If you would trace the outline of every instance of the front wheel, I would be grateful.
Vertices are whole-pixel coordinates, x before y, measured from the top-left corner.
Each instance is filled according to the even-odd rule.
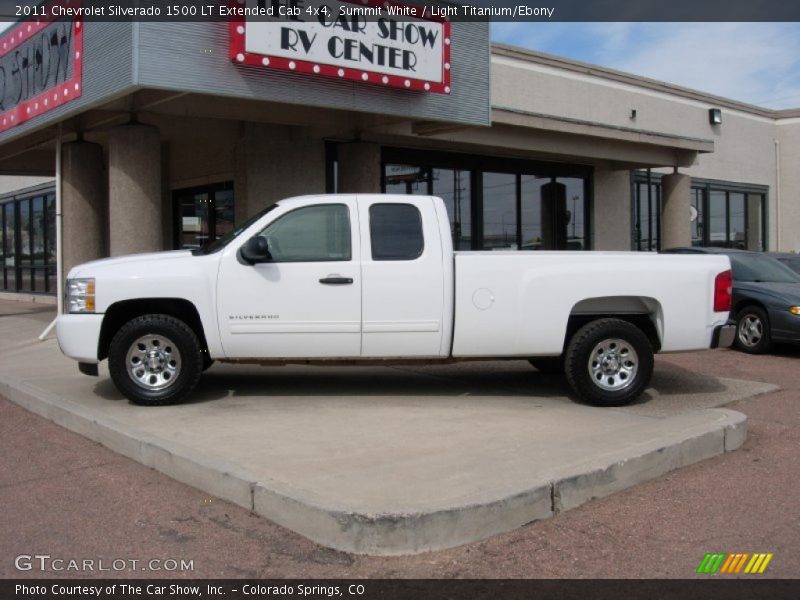
[[[566,376],[575,393],[587,403],[597,406],[621,406],[635,401],[649,384],[652,374],[654,361],[652,345],[646,335],[637,327],[623,320],[607,318],[590,322],[575,333],[567,347],[565,369]]]
[[[743,309],[737,314],[736,321],[736,331],[735,346],[742,351],[753,354],[761,354],[769,351],[772,345],[769,327],[768,317],[765,311],[759,307],[755,306],[748,306]]]
[[[180,403],[190,394],[197,384],[203,369],[203,354],[196,334],[189,326],[174,317],[158,314],[151,314],[134,318],[120,328],[111,341],[108,357],[111,377],[119,391],[136,404],[154,406]]]

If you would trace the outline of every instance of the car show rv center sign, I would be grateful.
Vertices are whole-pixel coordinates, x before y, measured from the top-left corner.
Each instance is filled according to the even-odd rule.
[[[444,18],[429,16],[425,7],[414,7],[376,0],[363,0],[356,2],[340,2],[336,0],[246,0],[230,25],[230,58],[236,63],[412,90],[442,93],[450,93],[450,69],[451,25]]]
[[[83,25],[79,18],[58,18],[49,10],[48,14],[17,23],[0,37],[0,133],[50,111],[82,95]],[[66,0],[57,0],[50,6],[63,4]]]

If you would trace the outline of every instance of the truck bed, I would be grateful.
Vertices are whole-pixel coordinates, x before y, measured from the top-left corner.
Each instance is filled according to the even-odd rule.
[[[517,356],[524,357],[560,354],[563,349],[567,324],[571,315],[605,314],[643,314],[651,320],[659,337],[661,350],[665,352],[708,348],[714,326],[724,322],[727,315],[714,315],[712,302],[715,275],[728,268],[727,259],[716,256],[687,256],[626,252],[483,251],[455,253],[455,320],[452,353],[453,357],[486,356]]]

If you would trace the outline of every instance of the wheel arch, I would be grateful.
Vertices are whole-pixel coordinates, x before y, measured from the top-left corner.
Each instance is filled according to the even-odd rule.
[[[191,301],[181,298],[146,298],[120,301],[113,304],[106,310],[101,329],[98,345],[98,360],[106,359],[111,341],[117,331],[126,323],[132,319],[147,314],[163,314],[171,316],[184,322],[192,329],[197,336],[202,346],[203,351],[207,351],[207,343],[201,319],[198,310]]]
[[[769,319],[769,308],[763,301],[750,297],[740,298],[732,308],[731,314],[734,318],[744,309],[750,306],[755,306],[761,309],[766,313]]]
[[[572,307],[568,320],[563,349],[565,350],[575,333],[582,327],[588,323],[602,318],[616,318],[630,323],[638,328],[646,335],[653,347],[654,352],[658,352],[661,348],[664,318],[661,303],[654,298],[645,296],[606,296],[585,299],[578,302]]]

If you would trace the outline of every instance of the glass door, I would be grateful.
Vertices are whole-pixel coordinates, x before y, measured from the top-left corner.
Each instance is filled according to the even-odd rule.
[[[215,240],[232,230],[234,226],[234,202],[232,181],[206,186],[177,190],[173,193],[175,229],[175,249],[196,249],[211,241]]]

